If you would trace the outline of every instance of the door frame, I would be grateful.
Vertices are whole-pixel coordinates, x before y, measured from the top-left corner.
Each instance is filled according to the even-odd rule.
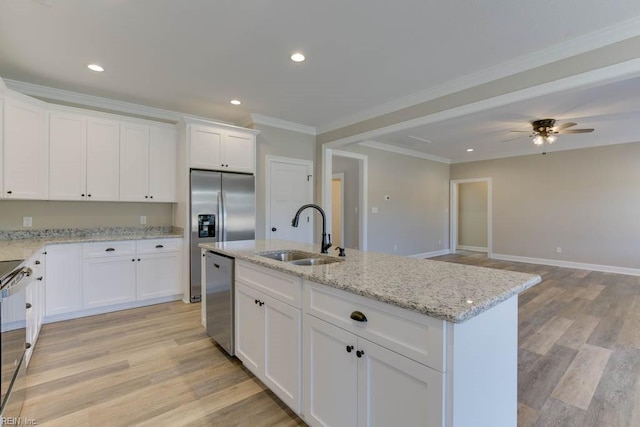
[[[300,159],[277,156],[269,155],[265,155],[265,217],[264,232],[265,240],[270,240],[270,229],[269,231],[271,214],[270,200],[271,178],[271,165],[273,162],[284,163],[292,165],[299,165],[306,166],[309,172],[310,182],[313,184],[309,186],[307,198],[309,204],[314,202],[314,187],[313,183],[314,163],[313,161]],[[314,228],[314,217],[312,214],[310,218],[309,237],[309,242],[313,242]]]
[[[344,205],[345,201],[344,192],[344,173],[332,173],[332,181],[336,179],[340,180],[341,192],[341,232],[340,238],[341,244],[344,248],[344,237],[345,233],[344,232],[345,228],[344,224],[345,218],[345,209]],[[331,229],[333,229],[333,222],[332,225]]]
[[[368,211],[368,156],[363,154],[332,149],[333,148],[323,147],[322,159],[323,161],[321,185],[322,204],[327,216],[327,223],[331,225],[331,213],[332,203],[331,198],[332,162],[333,155],[355,159],[359,160],[359,222],[359,250],[366,251],[368,246]]]
[[[450,183],[450,252],[455,254],[457,250],[458,228],[459,184],[477,182],[487,182],[487,254],[490,259],[493,253],[492,206],[492,177],[481,177],[483,178],[478,178],[451,180]]]

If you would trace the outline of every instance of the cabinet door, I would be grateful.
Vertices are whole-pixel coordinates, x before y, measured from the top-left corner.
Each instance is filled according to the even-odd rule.
[[[83,264],[83,308],[87,309],[135,301],[136,293],[136,264],[135,259],[127,257],[120,257],[112,258],[100,258],[84,259]]]
[[[443,417],[444,393],[443,386],[444,374],[434,370],[362,338],[358,338],[357,351],[364,352],[358,360],[358,426],[362,427],[395,425],[406,426],[443,427]]]
[[[119,201],[119,122],[89,118],[87,126],[87,200],[115,201]]]
[[[265,340],[264,373],[263,382],[286,404],[296,412],[300,412],[301,356],[301,310],[270,297],[263,295],[259,298],[265,302],[264,309]]]
[[[305,421],[314,426],[357,426],[357,409],[358,375],[356,351],[357,337],[352,334],[310,315],[305,315],[305,376],[304,380],[305,388]],[[352,350],[347,352],[347,347]]]
[[[240,283],[236,282],[235,304],[236,311],[235,320],[236,320],[235,331],[236,345],[235,354],[254,375],[259,375],[259,369],[263,366],[264,350],[264,340],[265,334],[263,310],[261,305],[256,301],[260,301],[260,293]]]
[[[126,123],[122,123],[120,128],[120,201],[149,201],[149,127]]]
[[[212,169],[221,170],[223,164],[221,155],[222,149],[222,132],[218,129],[205,126],[190,125],[190,166],[193,168]]]
[[[181,293],[178,274],[179,258],[179,252],[144,255],[138,257],[140,261],[136,263],[136,290],[137,300],[141,300],[160,297],[176,295]]]
[[[252,135],[246,135],[241,133],[229,132],[225,132],[222,149],[222,159],[226,170],[241,172],[253,173],[255,168],[255,137]]]
[[[12,99],[5,98],[5,112],[4,165],[4,194],[6,198],[47,200],[48,196],[48,162],[47,115],[46,110],[38,105]]]
[[[149,189],[150,197],[152,201],[161,202],[176,202],[176,184],[177,176],[176,172],[177,156],[177,133],[175,129],[161,129],[152,127],[150,130],[150,154]]]
[[[82,308],[82,289],[81,282],[82,260],[82,244],[64,244],[62,245],[48,245],[46,248],[47,255],[46,272],[45,303],[47,316],[52,316],[77,311]]]
[[[51,112],[49,120],[49,200],[82,200],[86,198],[86,118],[81,116],[59,112]]]

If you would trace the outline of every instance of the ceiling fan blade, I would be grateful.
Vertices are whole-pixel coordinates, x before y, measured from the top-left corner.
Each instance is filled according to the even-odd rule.
[[[561,134],[583,133],[589,133],[594,131],[593,127],[589,129],[571,129],[565,130],[558,132]]]
[[[508,142],[516,140],[524,137],[526,135],[518,135],[520,136],[516,136],[505,140],[500,141],[503,142]]]
[[[563,123],[556,126],[554,126],[554,130],[559,131],[567,128],[572,127],[577,125],[577,123],[571,122],[565,122],[567,123]]]
[[[531,133],[531,131],[529,130],[511,130],[508,132],[521,133]]]

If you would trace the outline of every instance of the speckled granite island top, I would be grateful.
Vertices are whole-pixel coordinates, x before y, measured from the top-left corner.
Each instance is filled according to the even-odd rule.
[[[299,266],[263,257],[255,253],[288,249],[319,253],[319,245],[275,240],[253,240],[204,244],[200,247],[263,266],[301,277],[319,283],[454,323],[463,322],[539,283],[542,279],[537,275],[450,263],[425,259],[420,259],[347,249],[342,262],[313,266]],[[331,256],[337,258],[337,252],[330,248]]]
[[[72,229],[30,230],[6,231],[0,231],[0,261],[15,260],[25,260],[38,250],[48,244],[82,243],[108,241],[153,239],[160,238],[183,238],[182,228],[170,227],[123,227]]]

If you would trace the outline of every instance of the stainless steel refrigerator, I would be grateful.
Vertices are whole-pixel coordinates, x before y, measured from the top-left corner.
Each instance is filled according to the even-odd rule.
[[[191,249],[190,298],[193,303],[201,300],[201,267],[203,259],[198,244],[214,242],[242,240],[251,240],[255,238],[255,179],[254,175],[198,170],[191,170],[190,176],[191,202],[190,216],[191,220],[191,236],[190,241]]]

